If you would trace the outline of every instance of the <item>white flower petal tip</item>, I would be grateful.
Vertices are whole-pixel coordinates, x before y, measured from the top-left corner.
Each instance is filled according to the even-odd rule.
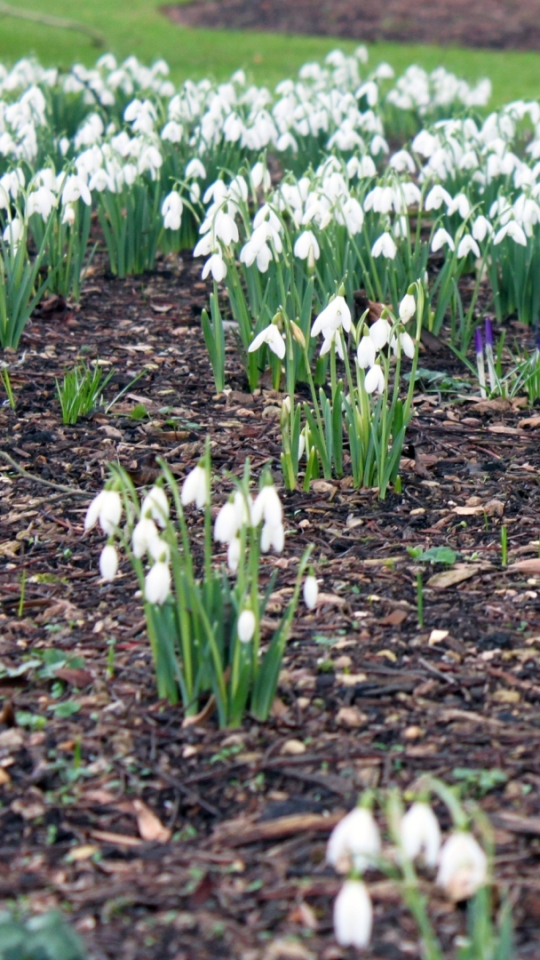
[[[380,853],[381,845],[379,830],[373,816],[369,810],[357,806],[345,816],[336,826],[333,830],[328,841],[326,855],[327,862],[333,866],[338,873],[347,873],[353,868],[361,873],[369,867],[375,864]]]
[[[488,875],[488,861],[485,853],[472,834],[465,831],[456,831],[450,835],[440,851],[437,884],[443,888],[449,898],[455,902],[459,902],[470,898],[483,886],[487,883]]]
[[[416,802],[409,809],[402,818],[400,826],[400,837],[404,855],[411,860],[415,860],[418,856],[423,856],[426,865],[432,869],[436,866],[441,843],[441,834],[438,821],[430,806],[426,803]]]

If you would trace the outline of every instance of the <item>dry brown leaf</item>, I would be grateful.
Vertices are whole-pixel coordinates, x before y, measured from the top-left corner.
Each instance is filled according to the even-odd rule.
[[[310,486],[312,490],[316,493],[320,495],[328,494],[331,500],[334,497],[337,491],[337,487],[325,480],[313,480]]]
[[[384,625],[397,626],[404,622],[408,615],[407,611],[397,608],[385,617],[378,621],[380,625]]]
[[[437,589],[445,589],[462,582],[491,568],[491,564],[456,564],[453,568],[434,575],[427,581],[427,586]]]
[[[532,416],[534,417],[529,417],[522,420],[518,423],[518,427],[522,429],[535,429],[540,427],[540,416]]]
[[[155,842],[164,843],[169,841],[171,836],[171,831],[163,825],[160,820],[143,801],[137,799],[133,801],[133,807],[137,820],[137,825],[142,839],[148,842]]]
[[[350,728],[358,728],[366,724],[368,720],[368,716],[357,708],[358,707],[341,707],[336,716],[336,723],[342,726]]]
[[[107,831],[95,830],[89,832],[93,838],[101,842],[117,846],[138,847],[142,845],[144,841],[136,837],[130,836],[131,835],[118,834]]]
[[[515,571],[532,574],[540,574],[540,557],[526,559],[513,563],[509,569],[511,571]]]
[[[306,747],[304,743],[297,739],[288,739],[282,746],[280,752],[283,755],[300,755],[306,752]]]

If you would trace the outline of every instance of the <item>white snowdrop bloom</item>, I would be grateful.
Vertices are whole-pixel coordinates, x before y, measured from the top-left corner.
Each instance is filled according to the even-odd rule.
[[[373,910],[371,900],[366,886],[361,880],[347,880],[342,887],[335,900],[333,911],[333,921],[335,937],[339,945],[343,947],[354,947],[359,950],[368,946],[371,937],[373,917]]]
[[[61,223],[62,225],[66,224],[70,226],[74,225],[76,221],[76,209],[74,204],[67,204],[64,209]]]
[[[317,580],[314,575],[308,575],[304,582],[303,589],[303,597],[305,605],[309,610],[313,610],[317,604],[319,592]]]
[[[180,194],[176,191],[171,191],[164,199],[161,209],[161,213],[164,219],[164,225],[165,229],[177,230],[180,229],[183,209],[183,203]]]
[[[326,853],[327,862],[339,873],[348,873],[352,869],[362,873],[371,866],[375,865],[380,853],[381,845],[379,830],[371,812],[364,808],[356,807],[346,815],[334,828],[329,838]]]
[[[472,235],[475,240],[482,243],[486,236],[493,233],[493,228],[489,220],[484,215],[479,215],[474,221],[472,227]]]
[[[213,224],[214,234],[218,239],[222,241],[225,246],[229,246],[233,242],[238,242],[239,238],[238,228],[235,221],[231,215],[222,209],[217,212]]]
[[[206,504],[209,503],[209,480],[206,469],[202,465],[198,465],[191,470],[184,480],[181,491],[181,502],[184,507],[195,502],[197,509],[203,509]]]
[[[245,643],[249,643],[252,639],[254,635],[256,626],[256,620],[253,611],[249,609],[244,609],[239,616],[237,624],[237,632],[240,642]]]
[[[166,601],[170,593],[171,587],[171,574],[168,564],[158,560],[151,568],[145,578],[144,595],[147,602],[152,604],[161,605]]]
[[[230,542],[228,546],[227,557],[227,564],[230,572],[234,574],[237,572],[241,555],[241,541],[236,535]]]
[[[343,362],[344,358],[344,345],[342,336],[340,330],[327,331],[324,337],[323,343],[321,347],[320,354],[321,357],[329,353],[333,344],[339,357]]]
[[[365,369],[374,365],[376,357],[376,348],[372,338],[368,335],[364,335],[360,341],[357,350],[357,361],[360,368]]]
[[[206,179],[206,170],[203,164],[199,159],[195,157],[190,160],[186,166],[185,171],[185,177],[188,179],[192,178],[199,179]]]
[[[319,259],[320,253],[320,248],[317,239],[310,229],[302,232],[297,239],[294,246],[294,254],[300,259],[308,260],[310,257],[315,260]]]
[[[429,192],[426,197],[424,206],[426,211],[434,210],[438,210],[444,203],[447,208],[451,206],[452,198],[448,192],[439,184],[435,184]]]
[[[360,158],[353,156],[347,163],[347,173],[350,178],[356,176],[360,179],[365,179],[375,177],[377,172],[375,164],[372,158],[367,154]]]
[[[455,251],[455,245],[453,240],[449,233],[445,229],[441,227],[435,233],[432,239],[431,246],[431,251],[436,252],[446,245],[451,251]]]
[[[140,559],[148,552],[150,542],[158,537],[159,533],[155,522],[150,518],[146,517],[142,517],[135,526],[132,535],[132,548],[134,556]]]
[[[349,197],[343,204],[335,209],[334,216],[337,223],[345,225],[350,235],[353,236],[361,231],[364,223],[364,213],[360,204],[354,197]]]
[[[462,193],[458,193],[452,200],[447,209],[448,215],[452,215],[457,211],[462,219],[466,219],[469,215],[471,208],[470,202],[467,196]]]
[[[365,97],[369,106],[372,107],[377,104],[379,97],[379,89],[377,84],[372,80],[370,80],[361,85],[355,92],[355,97],[358,99]]]
[[[480,250],[476,241],[471,234],[464,234],[458,245],[457,254],[457,259],[462,259],[468,256],[472,251],[478,259],[480,256]]]
[[[370,151],[373,156],[376,156],[381,153],[389,153],[389,147],[387,142],[382,135],[376,134],[372,139],[370,146]]]
[[[332,332],[342,328],[347,332],[351,331],[352,321],[351,312],[343,296],[338,295],[332,299],[316,319],[311,330],[311,336],[316,337],[322,332],[326,339]]]
[[[24,226],[23,222],[18,216],[9,221],[3,232],[3,242],[17,248],[23,236],[24,232]]]
[[[48,187],[42,186],[35,191],[29,194],[26,205],[25,213],[28,218],[35,213],[41,216],[44,222],[47,220],[51,212],[56,206],[58,201],[56,196]]]
[[[173,143],[181,143],[184,135],[184,129],[181,123],[170,119],[161,131],[161,139]]]
[[[154,486],[145,497],[141,506],[141,517],[146,517],[150,516],[156,523],[160,527],[165,528],[169,514],[169,506],[166,494],[162,487]]]
[[[379,350],[385,347],[389,343],[391,332],[391,326],[389,322],[386,318],[381,316],[369,329],[369,337],[372,341],[376,350]]]
[[[510,220],[497,232],[493,241],[494,245],[500,244],[507,236],[514,241],[517,245],[527,246],[527,239],[522,227],[515,220]]]
[[[401,821],[399,830],[401,845],[407,858],[414,860],[422,854],[427,866],[431,868],[436,867],[441,841],[441,834],[438,821],[429,804],[421,802],[415,802],[404,815]]]
[[[406,294],[401,301],[399,307],[399,317],[402,322],[406,323],[413,317],[416,310],[416,302],[413,294]]]
[[[276,324],[271,323],[270,325],[258,333],[248,348],[248,352],[254,352],[260,348],[264,344],[268,345],[269,349],[281,359],[285,357],[286,349],[284,340]]]
[[[148,554],[155,564],[159,562],[167,564],[170,562],[170,553],[171,553],[169,544],[158,535],[158,536],[150,540],[148,544]]]
[[[374,242],[371,253],[373,257],[377,258],[381,256],[391,260],[395,259],[397,252],[397,248],[394,240],[389,232],[385,232]]]
[[[119,524],[122,513],[122,502],[118,492],[110,490],[103,490],[95,497],[89,506],[86,514],[84,526],[85,531],[92,529],[98,521],[104,533],[108,535],[112,534]]]
[[[66,205],[69,203],[73,203],[80,199],[88,206],[91,206],[91,194],[84,180],[79,175],[69,175],[66,179],[62,192],[62,204]]]
[[[98,169],[91,175],[88,186],[91,192],[94,191],[101,193],[109,188],[110,179],[106,170],[102,168]]]
[[[373,76],[380,80],[393,79],[395,75],[394,70],[389,63],[385,62],[381,62],[376,68],[373,72]]]
[[[438,138],[426,130],[422,130],[417,134],[412,143],[412,147],[414,151],[427,159],[435,152],[439,144]]]
[[[276,553],[281,553],[284,547],[285,533],[284,528],[282,523],[274,525],[265,522],[262,527],[260,544],[262,553],[268,553],[271,549]]]
[[[115,578],[118,568],[118,555],[115,547],[111,544],[107,544],[103,549],[100,556],[99,567],[102,578],[106,581],[111,581]]]
[[[220,509],[216,517],[214,525],[214,539],[218,542],[229,544],[235,537],[241,525],[241,518],[235,504],[231,501],[227,501]]]
[[[255,500],[251,513],[251,523],[255,528],[262,521],[272,527],[283,525],[283,510],[280,498],[278,492],[273,484],[265,484],[260,490]]]
[[[413,359],[415,354],[415,343],[411,336],[405,331],[404,331],[396,336],[392,337],[390,344],[393,351],[397,357],[401,350],[409,359]]]
[[[412,157],[408,151],[404,149],[402,149],[393,154],[389,161],[389,166],[393,169],[400,173],[407,171],[410,173],[414,174],[416,170],[416,165]]]
[[[464,831],[456,831],[449,836],[440,851],[437,884],[442,887],[450,898],[456,902],[471,898],[477,890],[487,883],[488,875],[488,863],[486,855],[472,834]]]
[[[211,255],[204,265],[201,274],[201,278],[204,280],[211,273],[214,280],[218,283],[222,281],[227,274],[227,265],[221,253],[216,252]]]
[[[259,160],[252,168],[250,172],[250,179],[253,187],[256,191],[262,184],[265,190],[269,189],[271,185],[271,180],[269,172],[264,164]]]
[[[382,368],[379,364],[374,364],[369,370],[365,377],[364,386],[367,393],[370,394],[375,392],[382,393],[384,392],[386,384],[384,372]]]

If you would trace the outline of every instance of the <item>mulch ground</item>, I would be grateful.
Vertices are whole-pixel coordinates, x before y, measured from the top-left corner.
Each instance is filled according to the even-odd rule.
[[[297,34],[325,35],[372,42],[379,40],[507,49],[538,50],[540,46],[540,0],[488,0],[437,0],[381,0],[377,3],[370,3],[365,0],[291,0],[196,0],[186,5],[164,7],[164,12],[177,22],[192,27],[269,31]]]
[[[95,958],[111,960],[336,960],[350,956],[334,944],[330,909],[339,881],[324,862],[324,848],[330,828],[366,786],[409,786],[426,770],[452,784],[465,775],[468,796],[477,797],[496,828],[496,881],[511,890],[517,928],[516,959],[540,956],[540,581],[514,564],[538,557],[540,501],[539,417],[507,402],[450,402],[443,393],[420,393],[404,453],[403,492],[379,503],[373,491],[354,491],[348,482],[316,483],[310,492],[284,493],[288,544],[278,559],[277,593],[290,584],[304,544],[312,542],[323,597],[316,612],[298,611],[271,720],[263,726],[247,718],[240,730],[220,732],[211,716],[203,725],[183,729],[181,711],[155,699],[150,653],[133,577],[126,564],[114,584],[100,585],[97,567],[102,538],[97,532],[82,536],[85,507],[107,477],[107,463],[117,458],[140,484],[153,482],[156,457],[164,456],[180,478],[196,463],[209,432],[215,470],[239,473],[248,455],[256,472],[268,462],[279,480],[278,398],[269,388],[249,396],[232,337],[228,345],[228,395],[215,395],[198,318],[209,292],[189,254],[182,261],[161,262],[153,275],[121,281],[109,278],[97,261],[78,308],[51,297],[35,315],[17,353],[8,355],[17,408],[0,407],[4,458],[0,463],[1,500],[0,649],[0,894],[3,905],[20,898],[29,911],[59,906],[69,914]],[[78,360],[98,357],[116,372],[105,394],[109,400],[143,370],[143,375],[107,415],[100,410],[74,426],[62,426],[54,380]],[[375,878],[376,922],[369,960],[420,960],[416,932],[388,884]],[[406,548],[448,546],[460,553],[460,564],[448,568],[414,561]],[[441,899],[433,906],[445,945],[463,928],[464,914]],[[421,366],[456,377],[464,375],[448,350],[423,350]],[[424,582],[424,625],[418,623],[416,593],[419,570]],[[501,567],[501,523],[508,529],[510,567]],[[68,485],[68,494],[44,483]]]

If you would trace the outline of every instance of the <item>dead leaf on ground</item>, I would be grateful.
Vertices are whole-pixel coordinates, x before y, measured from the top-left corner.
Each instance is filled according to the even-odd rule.
[[[164,843],[169,841],[171,836],[171,831],[163,825],[160,820],[143,801],[137,799],[133,801],[133,807],[137,820],[138,829],[142,839],[148,842],[155,842]]]
[[[437,589],[445,589],[469,579],[492,568],[492,564],[457,564],[451,569],[434,575],[427,581],[427,586]]]
[[[509,567],[509,571],[513,571],[531,574],[540,574],[540,556],[535,558],[531,558],[515,562]]]

